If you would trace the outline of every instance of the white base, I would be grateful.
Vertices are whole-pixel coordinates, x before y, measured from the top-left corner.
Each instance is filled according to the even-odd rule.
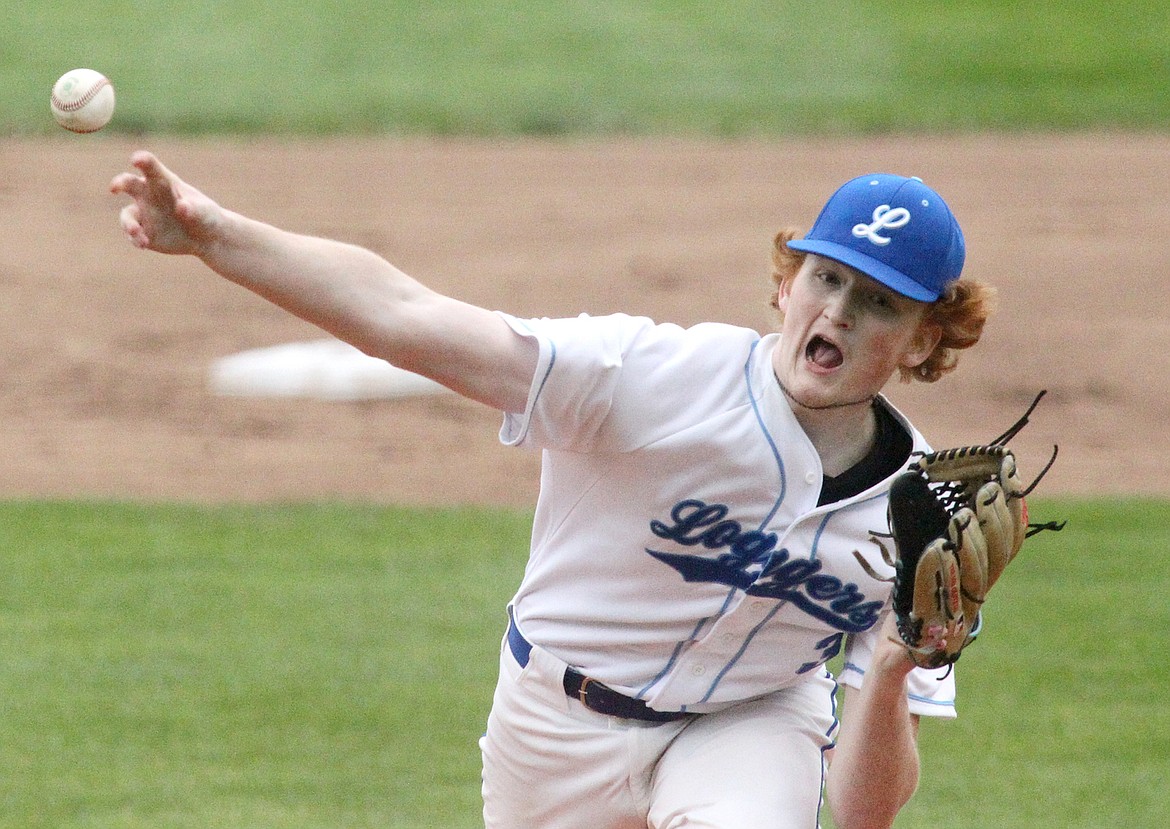
[[[211,390],[218,395],[247,397],[307,398],[334,401],[387,399],[440,393],[450,391],[432,380],[394,366],[383,360],[369,356],[336,338],[249,350],[219,359],[210,367],[208,380]]]

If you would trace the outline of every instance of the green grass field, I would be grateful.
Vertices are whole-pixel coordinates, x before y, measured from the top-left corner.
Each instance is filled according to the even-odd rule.
[[[159,0],[79,0],[66,4],[27,0],[6,14],[0,37],[0,134],[40,134],[58,130],[48,115],[48,93],[60,73],[86,65],[112,77],[120,103],[111,129],[125,132],[240,133],[433,132],[483,135],[609,133],[759,134],[1118,127],[1160,129],[1170,125],[1170,25],[1164,0],[1139,0],[1119,6],[1094,0],[846,2],[830,3],[749,0],[725,5],[682,0],[500,1],[461,4],[443,0],[381,2],[333,0],[207,0],[190,4]]]
[[[0,828],[59,829],[246,826],[261,829],[372,827],[473,827],[479,824],[478,741],[490,702],[504,606],[524,566],[529,515],[476,509],[416,510],[344,504],[206,508],[112,504],[12,503],[0,506],[5,579],[0,580],[0,701]],[[1170,612],[1163,595],[1170,578],[1170,505],[1136,500],[1105,503],[1045,501],[1032,507],[1036,516],[1069,518],[1065,532],[1036,537],[997,588],[985,635],[963,658],[959,720],[922,727],[924,785],[899,824],[900,828],[1168,826],[1170,795],[1164,784],[1170,756],[1170,712],[1162,701],[1170,672],[1161,658]]]
[[[504,605],[523,568],[530,515],[478,509],[414,510],[353,504],[291,504],[216,508],[108,503],[0,503],[4,571],[0,584],[0,829],[478,827],[478,741],[489,706]],[[0,30],[0,135],[60,135],[47,110],[52,82],[66,69],[89,65],[113,77],[120,101],[110,132],[207,135],[379,133],[511,135],[685,134],[722,136],[994,130],[1166,129],[1170,124],[1170,18],[1163,0],[1110,4],[1089,0],[798,4],[790,0],[714,5],[690,0],[484,3],[209,0],[200,3],[26,0],[10,9]],[[1065,533],[1038,537],[997,588],[985,635],[963,660],[959,721],[923,726],[923,790],[897,821],[901,829],[1170,826],[1170,715],[1164,702],[1170,573],[1170,503],[1124,500],[1037,503],[1034,514],[1070,519]]]
[[[0,587],[0,769],[0,827],[16,829],[83,827],[472,827],[479,809],[477,742],[489,707],[506,600],[524,565],[529,516],[476,510],[411,511],[350,505],[207,509],[109,504],[0,504],[4,569]]]
[[[985,633],[957,666],[962,678],[957,721],[924,724],[921,735],[924,779],[920,793],[900,817],[897,826],[972,829],[991,827],[1055,827],[1074,829],[1111,826],[1170,826],[1170,792],[1165,785],[1170,765],[1170,710],[1163,703],[1164,690],[1170,683],[1170,669],[1158,653],[1165,653],[1164,636],[1170,628],[1170,608],[1164,596],[1170,580],[1170,506],[1158,500],[1043,502],[1032,507],[1034,517],[1069,517],[1069,526],[1059,534],[1044,534],[1033,538],[992,594]]]

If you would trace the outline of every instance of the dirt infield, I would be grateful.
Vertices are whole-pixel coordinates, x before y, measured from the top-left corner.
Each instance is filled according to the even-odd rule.
[[[1170,447],[1165,428],[1170,336],[1170,136],[1100,135],[706,143],[665,141],[569,142],[490,142],[366,139],[295,143],[153,140],[100,135],[0,142],[0,203],[3,209],[0,273],[4,382],[0,395],[0,427],[6,452],[1,497],[89,497],[209,502],[345,498],[411,504],[474,503],[529,507],[537,490],[538,456],[498,446],[496,414],[451,396],[354,403],[224,398],[209,393],[206,373],[213,360],[240,350],[319,337],[319,332],[211,275],[195,262],[136,252],[121,237],[107,184],[137,146],[152,148],[177,171],[229,206],[285,227],[368,245],[433,287],[479,304],[528,316],[625,311],[685,324],[710,319],[769,329],[768,258],[771,234],[783,224],[808,226],[831,189],[851,175],[878,170],[920,175],[946,196],[967,231],[968,273],[1000,287],[1000,311],[954,375],[932,386],[892,384],[889,392],[938,446],[987,440],[1009,426],[1039,388],[1050,391],[1028,430],[1014,442],[1027,474],[1059,443],[1061,456],[1044,492],[1170,494]]]

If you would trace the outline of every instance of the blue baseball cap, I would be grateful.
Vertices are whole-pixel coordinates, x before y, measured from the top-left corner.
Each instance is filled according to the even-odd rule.
[[[942,198],[918,178],[886,174],[870,174],[847,181],[831,196],[805,239],[788,241],[787,246],[794,250],[821,255],[849,265],[903,295],[919,301],[932,302],[938,299],[947,284],[959,278],[965,259],[965,241],[957,221]]]

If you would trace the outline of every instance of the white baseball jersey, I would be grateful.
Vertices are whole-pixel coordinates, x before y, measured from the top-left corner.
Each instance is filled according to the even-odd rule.
[[[771,354],[779,336],[710,322],[688,328],[622,315],[551,320],[523,320],[503,315],[515,330],[539,342],[539,362],[525,412],[506,415],[500,437],[504,443],[543,450],[542,477],[529,561],[513,604],[514,619],[524,636],[595,679],[661,710],[712,711],[798,683],[846,647],[843,683],[858,686],[872,654],[879,618],[887,606],[891,585],[868,576],[854,557],[857,551],[882,575],[891,575],[874,534],[888,533],[886,510],[888,481],[840,502],[817,506],[824,475],[817,452],[801,429],[772,371]],[[954,674],[916,669],[909,679],[911,712],[931,716],[954,717]],[[887,401],[881,400],[921,450],[929,449],[923,438]]]

